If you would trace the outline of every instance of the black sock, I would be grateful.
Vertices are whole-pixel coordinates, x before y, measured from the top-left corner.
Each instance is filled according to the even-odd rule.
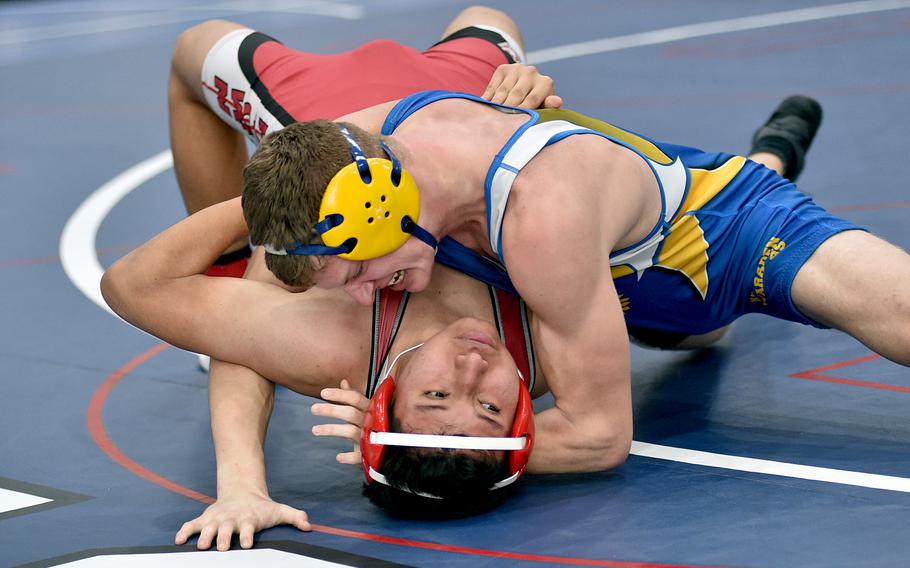
[[[765,152],[773,154],[777,156],[783,161],[784,167],[784,176],[789,178],[796,163],[797,156],[793,143],[786,139],[778,136],[769,135],[757,140],[755,145],[751,149],[750,154]]]

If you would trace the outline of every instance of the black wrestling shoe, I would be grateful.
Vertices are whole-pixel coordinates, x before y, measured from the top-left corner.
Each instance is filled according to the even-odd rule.
[[[792,181],[796,180],[803,168],[806,154],[815,136],[821,122],[823,113],[821,105],[809,96],[793,95],[783,100],[764,125],[757,130],[753,136],[751,153],[766,152],[774,154],[782,159],[785,167],[784,176]]]

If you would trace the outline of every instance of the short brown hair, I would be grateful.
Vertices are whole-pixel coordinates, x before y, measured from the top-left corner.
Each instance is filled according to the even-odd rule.
[[[296,242],[310,242],[312,229],[318,220],[319,209],[325,189],[332,177],[342,168],[353,161],[348,144],[339,129],[339,124],[346,127],[368,157],[384,156],[377,137],[352,124],[318,120],[292,124],[265,137],[243,171],[242,205],[251,240],[255,244],[268,244],[278,248],[289,248]],[[284,283],[297,286],[310,286],[315,269],[313,257],[308,255],[278,255],[266,254],[267,267]]]

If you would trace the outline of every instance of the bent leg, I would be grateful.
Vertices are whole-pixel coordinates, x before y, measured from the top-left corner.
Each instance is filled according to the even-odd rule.
[[[784,177],[795,182],[802,170],[805,162],[805,156],[819,128],[823,114],[822,106],[809,96],[795,95],[783,100],[768,119],[754,134],[750,154],[756,157],[752,159],[776,171]]]
[[[169,118],[171,147],[174,158],[174,169],[187,211],[191,214],[208,206],[240,196],[242,184],[242,169],[247,160],[247,148],[243,136],[218,117],[206,103],[202,90],[202,68],[209,50],[226,34],[245,26],[222,20],[212,20],[188,29],[179,36],[174,50],[169,87]]]
[[[876,352],[898,363],[910,366],[910,294],[906,287],[910,280],[910,255],[899,248],[869,233],[854,230],[837,234],[822,243],[798,272],[792,284],[792,300],[799,310],[819,323],[845,331]]]
[[[514,39],[523,51],[524,45],[518,26],[510,16],[504,12],[483,6],[472,6],[461,11],[448,25],[442,35],[443,39],[464,28],[475,26],[487,26],[495,28],[508,35],[507,39]]]

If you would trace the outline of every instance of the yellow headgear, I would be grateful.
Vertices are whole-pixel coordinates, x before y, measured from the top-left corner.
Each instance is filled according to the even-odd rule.
[[[354,161],[337,172],[326,187],[319,212],[320,220],[314,227],[314,236],[320,235],[325,246],[299,242],[286,250],[265,245],[266,251],[272,254],[316,255],[333,255],[352,260],[367,260],[389,254],[403,245],[412,234],[435,249],[437,245],[436,239],[416,223],[420,210],[420,195],[415,181],[384,142],[379,142],[389,159],[367,158],[346,127],[339,127],[349,145]]]
[[[339,254],[342,259],[363,260],[379,257],[396,250],[411,236],[402,229],[403,220],[408,219],[417,221],[420,209],[420,196],[415,182],[409,172],[398,169],[400,178],[397,184],[393,182],[394,167],[390,160],[375,158],[366,159],[370,177],[368,181],[363,180],[357,161],[346,166],[334,176],[327,186],[320,209],[320,220],[333,215],[340,215],[344,221],[321,234],[323,242],[329,246],[339,246],[353,238],[356,243],[350,252]]]

